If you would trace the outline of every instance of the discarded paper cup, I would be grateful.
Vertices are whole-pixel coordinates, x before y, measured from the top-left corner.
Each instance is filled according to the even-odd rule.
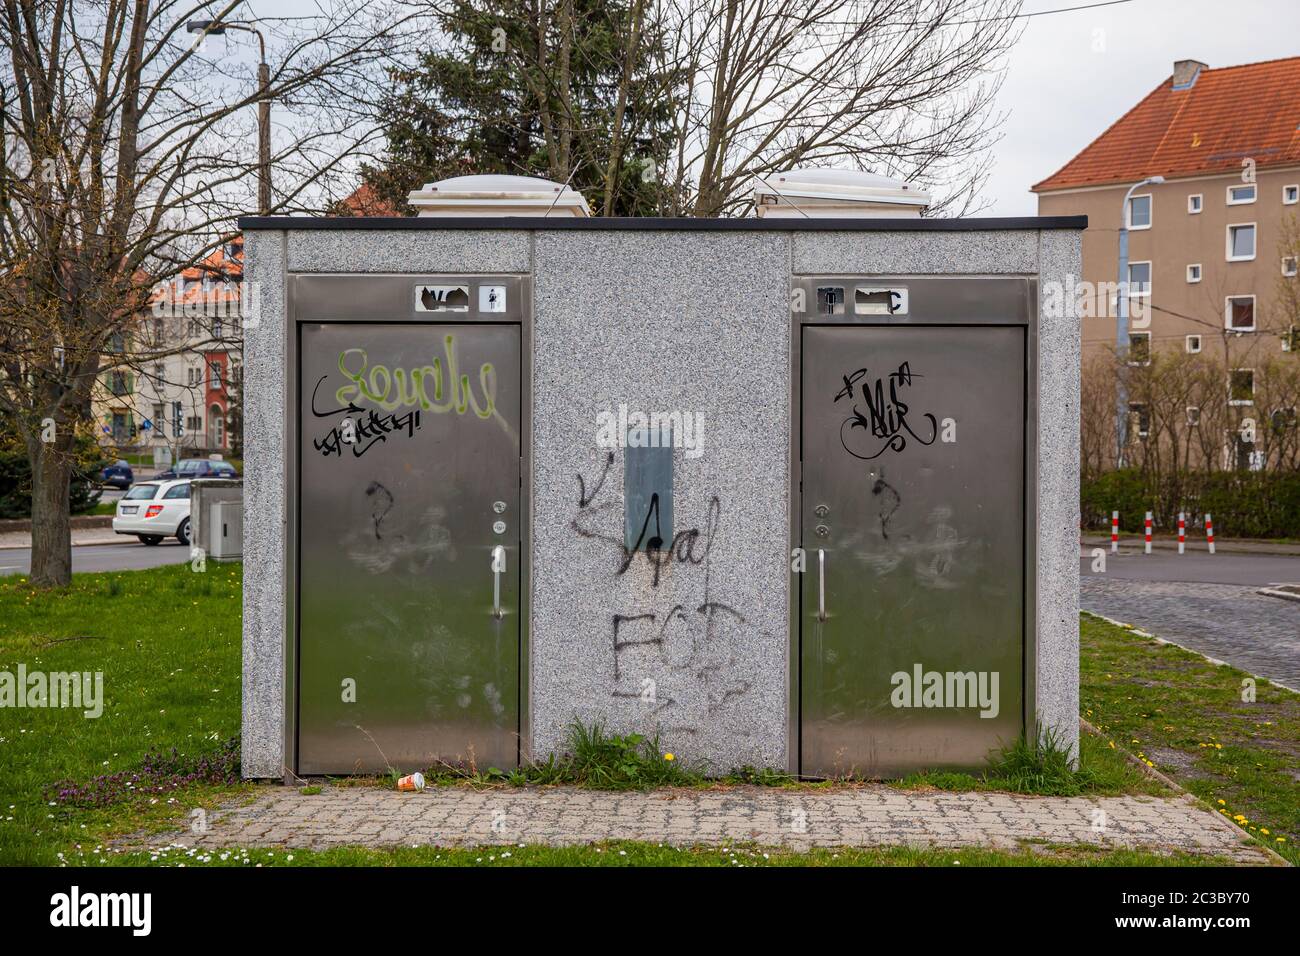
[[[400,791],[424,791],[426,784],[422,773],[417,772],[400,778],[397,783],[397,789]]]

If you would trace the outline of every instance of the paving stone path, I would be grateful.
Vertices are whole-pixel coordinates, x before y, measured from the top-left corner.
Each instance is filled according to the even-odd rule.
[[[1293,688],[1300,688],[1300,603],[1258,594],[1256,587],[1218,584],[1187,584],[1110,579],[1081,575],[1081,605],[1085,610],[1128,623],[1200,653]]]
[[[148,838],[147,846],[327,848],[340,846],[485,845],[514,843],[572,845],[615,838],[682,845],[739,841],[801,849],[812,847],[913,845],[1014,848],[1025,840],[1224,855],[1244,864],[1269,864],[1272,859],[1227,821],[1186,797],[1041,798],[1002,793],[914,792],[877,784],[831,790],[801,791],[755,787],[615,793],[565,787],[473,789],[467,787],[431,788],[422,793],[404,793],[372,787],[327,788],[309,796],[292,787],[269,786],[248,805],[227,807],[211,815],[206,833],[172,833]]]

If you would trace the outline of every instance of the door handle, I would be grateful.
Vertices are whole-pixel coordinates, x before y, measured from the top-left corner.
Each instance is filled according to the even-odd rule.
[[[501,620],[502,614],[500,595],[501,577],[506,568],[506,554],[504,546],[496,545],[492,551],[491,569],[493,573],[493,617]]]
[[[818,610],[817,614],[818,620],[824,622],[827,618],[825,607],[825,577],[824,573],[825,557],[825,551],[819,548],[818,553]]]

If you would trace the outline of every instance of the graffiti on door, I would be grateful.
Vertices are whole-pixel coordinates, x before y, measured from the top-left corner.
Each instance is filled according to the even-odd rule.
[[[417,406],[421,410],[438,414],[454,413],[463,415],[471,410],[480,419],[495,419],[509,431],[508,424],[497,408],[497,379],[495,366],[489,362],[482,363],[477,371],[478,393],[472,388],[470,375],[459,371],[456,335],[447,332],[443,340],[443,356],[433,358],[432,363],[409,369],[371,362],[367,350],[358,346],[340,351],[337,368],[348,382],[336,389],[335,398],[342,405],[354,405],[359,402],[371,403],[388,412]]]
[[[866,408],[865,412],[856,404],[852,405],[852,412],[841,425],[841,444],[850,455],[863,460],[875,460],[886,451],[903,452],[909,436],[922,445],[932,445],[938,436],[938,422],[933,414],[925,413],[922,417],[929,422],[930,436],[923,439],[908,423],[909,406],[900,395],[901,390],[912,387],[913,379],[923,377],[912,372],[908,362],[903,362],[898,368],[883,378],[877,378],[872,388],[864,381],[869,371],[864,367],[842,377],[843,385],[834,398],[834,403],[846,398],[852,401],[857,389]]]

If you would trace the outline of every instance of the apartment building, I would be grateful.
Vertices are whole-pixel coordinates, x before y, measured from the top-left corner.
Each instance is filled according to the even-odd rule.
[[[1300,206],[1300,57],[1215,69],[1193,59],[1176,62],[1171,76],[1058,171],[1034,186],[1040,215],[1085,214],[1090,220],[1083,241],[1083,279],[1100,291],[1083,327],[1084,353],[1115,346],[1114,286],[1118,281],[1118,234],[1122,214],[1129,228],[1129,279],[1134,357],[1148,349],[1174,348],[1190,352],[1274,354],[1295,347],[1295,316],[1278,294],[1279,280],[1297,281],[1296,219]],[[1166,182],[1139,188],[1125,206],[1124,198],[1131,185],[1161,175]]]
[[[158,461],[196,454],[229,453],[232,448],[232,425],[237,426],[237,399],[242,380],[242,335],[239,316],[240,280],[242,276],[243,240],[238,237],[155,291],[150,312],[141,315],[133,327],[114,337],[106,349],[105,368],[91,403],[102,445],[144,453],[153,452]]]

